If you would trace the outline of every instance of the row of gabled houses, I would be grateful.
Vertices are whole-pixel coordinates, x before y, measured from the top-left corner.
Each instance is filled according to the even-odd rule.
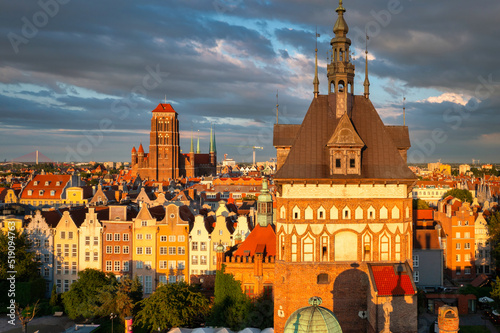
[[[151,294],[159,284],[190,280],[191,276],[215,275],[217,264],[216,246],[221,246],[225,250],[244,240],[250,233],[253,228],[254,220],[252,216],[238,215],[237,206],[222,201],[215,212],[203,207],[195,216],[188,206],[177,202],[150,207],[146,203],[138,210],[129,205],[66,208],[47,211],[37,211],[25,220],[22,227],[29,236],[40,263],[40,273],[47,281],[47,294],[55,284],[58,292],[68,291],[72,283],[77,280],[79,271],[89,268],[99,269],[106,273],[112,273],[119,277],[126,275],[133,277],[137,276],[143,284],[145,296]]]

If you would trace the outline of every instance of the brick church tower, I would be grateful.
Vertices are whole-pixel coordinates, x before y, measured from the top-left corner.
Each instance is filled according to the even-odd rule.
[[[410,146],[408,128],[404,126],[385,126],[369,99],[368,78],[366,78],[364,95],[353,95],[354,69],[351,59],[351,41],[347,36],[349,29],[344,17],[345,9],[340,0],[334,31],[335,37],[331,39],[332,58],[327,67],[328,95],[320,95],[317,68],[314,80],[314,97],[301,125],[276,124],[274,130],[274,144],[277,150],[279,168],[274,179],[277,190],[277,253],[275,273],[275,332],[283,332],[286,319],[313,295],[323,298],[323,306],[334,312],[344,332],[379,332],[387,326],[394,332],[417,332],[417,309],[416,290],[412,276],[412,200],[407,197],[417,179],[406,165],[406,151]]]
[[[194,153],[192,138],[191,141],[191,148],[189,154],[182,154],[179,142],[179,127],[178,114],[170,104],[161,103],[152,111],[149,152],[145,153],[141,142],[137,151],[134,146],[131,152],[132,175],[140,175],[142,179],[146,179],[160,181],[165,181],[171,179],[177,179],[182,176],[187,177],[193,177],[212,174],[215,175],[216,171],[216,155],[215,136],[211,128],[210,137],[210,153],[204,155],[198,151]]]

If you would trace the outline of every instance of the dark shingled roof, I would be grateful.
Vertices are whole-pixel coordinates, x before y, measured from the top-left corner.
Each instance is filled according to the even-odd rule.
[[[358,134],[365,144],[362,153],[361,175],[330,175],[329,156],[326,148],[326,144],[333,134],[339,121],[336,117],[336,94],[321,95],[313,100],[298,132],[289,154],[284,164],[276,174],[275,179],[413,179],[417,178],[408,167],[398,151],[393,139],[387,130],[370,100],[362,96],[353,96],[351,121]]]
[[[409,149],[411,146],[408,128],[407,126],[400,126],[386,125],[386,130],[393,141],[395,145],[398,149]]]
[[[273,132],[273,144],[276,148],[276,146],[282,146],[291,147],[296,137],[301,125],[291,124],[275,124]]]

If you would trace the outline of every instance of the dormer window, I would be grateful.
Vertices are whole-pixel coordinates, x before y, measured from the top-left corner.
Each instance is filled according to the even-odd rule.
[[[349,167],[352,169],[356,167],[356,163],[354,158],[350,158],[349,163]]]
[[[58,180],[56,183],[56,186],[60,186],[61,184],[60,180],[59,182]]]
[[[40,190],[39,193],[40,196],[44,194],[44,190]]]
[[[28,196],[31,196],[33,194],[33,190],[28,190]]]
[[[50,193],[51,196],[55,196],[55,190],[51,190]]]
[[[36,186],[38,185],[38,181],[34,181],[33,185]]]
[[[45,186],[49,186],[50,182],[51,181],[45,181]]]

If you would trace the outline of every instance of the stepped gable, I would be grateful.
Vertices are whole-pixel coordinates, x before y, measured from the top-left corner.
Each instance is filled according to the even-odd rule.
[[[371,101],[361,96],[353,96],[353,109],[351,119],[352,125],[365,145],[362,151],[361,175],[329,175],[329,158],[326,148],[327,143],[332,136],[340,120],[336,118],[336,94],[321,95],[313,100],[299,130],[285,163],[277,173],[274,179],[368,179],[415,179],[415,176],[408,167],[398,151],[393,139],[380,118]]]

